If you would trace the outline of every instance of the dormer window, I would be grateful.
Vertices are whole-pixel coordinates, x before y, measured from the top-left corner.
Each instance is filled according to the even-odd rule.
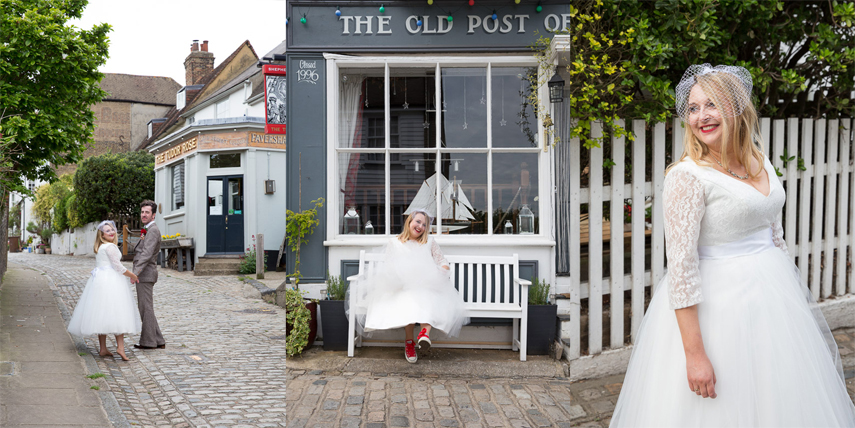
[[[177,94],[176,101],[176,110],[180,110],[184,108],[186,104],[186,93],[185,91],[186,87],[181,89],[180,89]]]
[[[156,118],[158,119],[153,119],[148,122],[147,127],[147,138],[151,138],[153,134],[153,128],[154,124],[156,124],[163,123],[167,121],[167,118]]]

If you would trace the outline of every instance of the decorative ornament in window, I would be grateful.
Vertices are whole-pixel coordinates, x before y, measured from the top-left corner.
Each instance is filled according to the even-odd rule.
[[[354,206],[349,206],[346,212],[342,218],[342,225],[344,234],[359,234],[361,225],[360,221],[360,217]]]

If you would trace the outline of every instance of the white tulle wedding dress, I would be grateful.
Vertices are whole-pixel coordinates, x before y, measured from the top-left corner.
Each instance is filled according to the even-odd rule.
[[[768,197],[746,183],[689,160],[677,164],[666,177],[663,201],[668,262],[668,274],[657,287],[639,332],[610,426],[618,427],[855,427],[855,409],[846,391],[837,347],[825,321],[788,254],[779,217],[785,200],[784,189],[767,159],[764,166],[771,183]],[[702,398],[689,389],[684,351],[674,309],[696,305],[705,349],[715,371],[717,399]]]
[[[412,240],[403,243],[396,237],[392,237],[383,249],[384,259],[366,279],[353,284],[354,289],[348,291],[358,293],[365,298],[360,300],[365,315],[356,315],[359,328],[370,335],[370,331],[397,328],[416,323],[427,323],[451,337],[457,336],[463,325],[470,321],[463,314],[463,301],[451,281],[449,271],[441,267],[448,264],[436,242],[430,236],[427,243],[421,244]]]
[[[96,255],[96,266],[87,282],[75,308],[68,326],[68,331],[72,334],[79,336],[87,336],[95,334],[108,334],[113,335],[133,333],[138,334],[141,330],[141,319],[130,288],[130,280],[122,274],[127,270],[121,263],[121,252],[116,245],[111,243],[101,244]]]

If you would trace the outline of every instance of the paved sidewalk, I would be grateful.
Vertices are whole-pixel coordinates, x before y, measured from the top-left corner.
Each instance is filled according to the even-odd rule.
[[[550,368],[550,360],[545,357],[530,357],[530,361],[522,363],[517,360],[518,354],[506,351],[432,349],[429,359],[421,357],[417,364],[410,365],[403,361],[403,348],[360,348],[356,358],[347,358],[345,352],[325,352],[315,347],[298,357],[288,359],[287,392],[288,428],[361,427],[608,427],[623,381],[623,375],[570,383]],[[855,403],[855,329],[849,328],[834,331],[843,358],[848,392]]]
[[[106,382],[86,378],[94,362],[90,355],[88,362],[80,355],[71,337],[66,331],[66,326],[47,278],[33,270],[13,266],[5,275],[0,293],[0,426],[6,427],[27,426],[69,426],[108,427],[112,426],[96,390],[89,387],[107,388]]]
[[[285,427],[285,322],[284,309],[263,302],[253,287],[238,280],[236,276],[194,277],[193,273],[162,269],[154,293],[156,315],[167,343],[166,350],[134,350],[131,345],[139,339],[134,335],[126,336],[127,354],[131,361],[124,362],[117,358],[97,357],[97,336],[81,340],[81,348],[94,360],[95,370],[107,376],[98,382],[114,402],[119,419],[113,426],[226,427]],[[9,256],[10,265],[16,269],[25,266],[45,273],[44,278],[70,314],[73,310],[94,265],[94,258],[16,253]],[[114,339],[108,337],[108,348],[115,349]],[[58,303],[52,301],[54,312]]]

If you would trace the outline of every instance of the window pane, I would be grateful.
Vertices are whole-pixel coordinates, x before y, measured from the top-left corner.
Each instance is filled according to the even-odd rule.
[[[184,161],[172,167],[172,209],[175,210],[184,207]]]
[[[227,154],[212,154],[210,157],[210,168],[221,168],[240,167],[240,153],[229,153]]]
[[[339,233],[348,234],[364,234],[366,223],[370,220],[375,234],[385,234],[385,155],[381,153],[338,153],[339,184]],[[349,208],[354,208],[350,214]],[[349,216],[345,222],[345,215]],[[354,215],[359,216],[357,221]]]
[[[476,148],[486,147],[487,143],[486,68],[442,68],[442,109],[443,113],[442,124],[442,135],[443,147],[456,148]]]
[[[208,215],[223,215],[223,183],[222,179],[208,179]]]
[[[243,189],[243,177],[228,178],[228,200],[227,213],[230,215],[242,215]]]
[[[372,75],[366,75],[365,70],[357,71],[350,70],[346,73],[342,73],[340,85],[338,148],[362,148],[367,147],[367,135],[369,131],[366,118],[383,118],[385,113],[384,81],[382,69],[376,70],[367,70]],[[385,142],[381,128],[379,147],[385,147]],[[375,139],[374,144],[379,142]]]
[[[442,233],[461,234],[487,234],[486,214],[488,210],[487,203],[487,153],[473,154],[465,153],[442,154],[441,170],[442,174],[441,184],[442,194],[441,199],[443,228]]]
[[[519,215],[524,205],[528,206],[534,216],[534,233],[539,233],[538,170],[538,153],[493,153],[493,220],[494,234],[505,234],[505,223],[509,220],[514,234],[520,234]]]
[[[402,233],[404,221],[407,217],[403,214],[411,208],[429,209],[433,207],[431,212],[435,212],[435,193],[436,153],[393,153],[391,158],[390,165],[390,191],[392,234]]]
[[[510,67],[493,67],[491,83],[492,97],[492,147],[538,147],[537,128],[537,120],[527,98],[531,93],[529,80],[525,77],[532,73],[536,73],[536,68]]]
[[[399,127],[392,131],[390,138],[391,148],[432,148],[436,147],[435,136],[436,128],[434,124],[435,120],[435,112],[433,108],[435,97],[435,81],[433,69],[390,69],[390,114],[393,121],[397,120]]]

